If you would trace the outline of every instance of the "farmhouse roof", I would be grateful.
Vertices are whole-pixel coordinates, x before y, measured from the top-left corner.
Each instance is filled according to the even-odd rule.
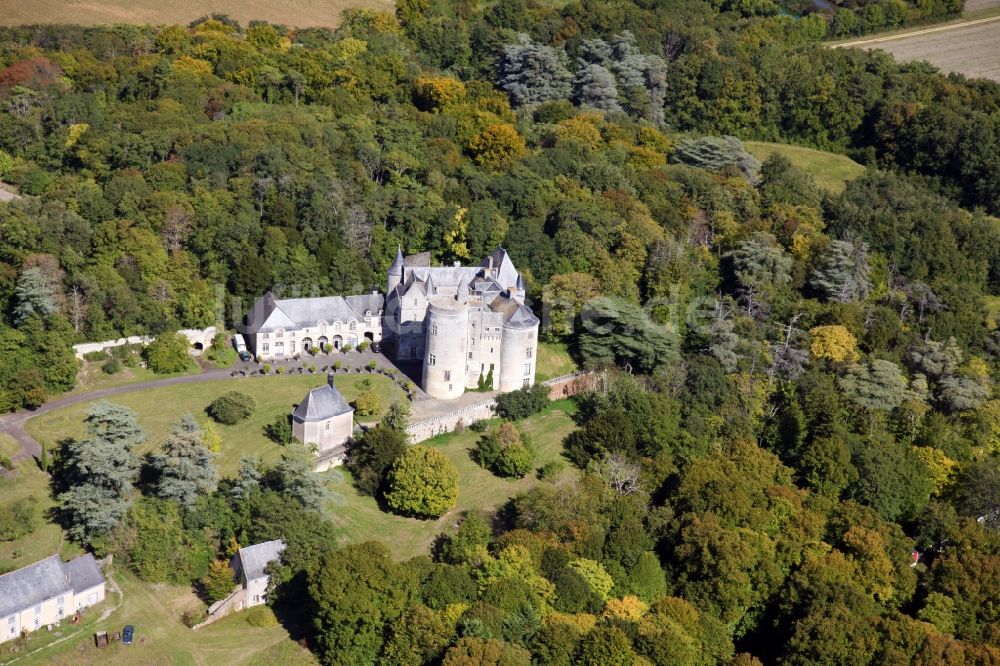
[[[96,561],[92,554],[88,554],[82,556],[63,564],[63,568],[69,583],[72,587],[75,593],[83,592],[92,588],[104,582],[104,578],[99,569]]]
[[[264,570],[269,563],[278,559],[287,545],[282,540],[278,539],[257,544],[239,549],[238,553],[244,577],[248,580],[256,579],[265,575]]]
[[[0,576],[0,619],[40,604],[45,601],[73,591],[84,591],[104,582],[104,578],[99,571],[92,555],[88,554],[64,564],[56,554],[27,566]]]

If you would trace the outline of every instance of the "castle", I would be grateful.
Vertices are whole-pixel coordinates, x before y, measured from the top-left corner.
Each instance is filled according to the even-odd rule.
[[[378,293],[341,297],[277,299],[270,291],[255,303],[240,331],[258,360],[280,360],[311,348],[340,349],[347,345],[355,348],[363,340],[378,344],[398,362],[422,362],[421,386],[432,398],[451,399],[492,380],[490,388],[506,392],[534,384],[539,320],[525,303],[525,283],[506,251],[498,247],[477,266],[430,266],[430,252],[404,257],[400,249],[388,271],[385,296]]]

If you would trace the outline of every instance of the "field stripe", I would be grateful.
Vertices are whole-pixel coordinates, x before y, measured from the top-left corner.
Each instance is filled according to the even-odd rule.
[[[900,34],[860,40],[844,43],[831,45],[831,48],[837,48],[854,47],[869,44],[902,39],[943,31],[961,28],[965,28],[976,25],[1000,20],[1000,16],[994,16],[985,18],[919,30]]]

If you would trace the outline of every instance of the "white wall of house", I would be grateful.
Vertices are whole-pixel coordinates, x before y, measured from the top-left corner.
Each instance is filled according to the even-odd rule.
[[[351,435],[353,431],[353,413],[349,412],[323,421],[313,421],[309,422],[301,421],[293,417],[293,436],[300,441],[307,445],[315,443],[321,454],[343,444]]]
[[[354,349],[367,338],[370,342],[380,342],[382,338],[382,316],[373,315],[362,319],[343,322],[323,323],[300,329],[283,329],[271,332],[245,336],[258,361],[269,361],[287,359],[306,353],[310,347],[333,349],[340,349],[349,344]]]
[[[246,590],[246,607],[256,606],[266,602],[266,595],[269,582],[269,576],[264,576],[250,580],[246,580],[244,586]]]
[[[22,630],[35,631],[48,625],[54,625],[78,611],[103,601],[105,597],[105,584],[102,583],[94,587],[76,594],[71,590],[43,602],[35,606],[26,608],[6,617],[0,619],[0,643],[18,638]]]

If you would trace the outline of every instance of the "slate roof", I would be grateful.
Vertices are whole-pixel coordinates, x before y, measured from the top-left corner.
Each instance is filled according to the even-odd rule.
[[[105,582],[92,555],[88,554],[64,564],[58,555],[53,555],[38,562],[0,576],[0,618],[31,608],[47,600],[74,591],[83,591]]]
[[[104,579],[92,554],[88,554],[82,556],[63,564],[63,568],[75,593],[79,593],[90,589],[104,582]]]
[[[512,298],[501,295],[494,299],[489,305],[490,309],[503,315],[504,325],[510,328],[530,328],[536,326],[540,323],[538,318],[534,315],[530,308]]]
[[[337,296],[311,298],[277,299],[269,292],[258,300],[248,314],[241,332],[249,334],[274,331],[278,329],[299,329],[313,327],[322,321],[332,323],[337,321],[346,322],[350,320],[363,321],[366,309],[376,313],[384,309],[384,297],[378,293],[347,297]]]
[[[238,552],[244,577],[249,581],[264,576],[264,570],[269,563],[280,558],[281,553],[287,545],[279,539],[241,548]]]
[[[340,415],[353,412],[352,408],[335,387],[332,374],[330,374],[326,385],[317,388],[311,389],[301,403],[295,407],[292,413],[294,417],[300,420],[310,422],[325,420]]]

